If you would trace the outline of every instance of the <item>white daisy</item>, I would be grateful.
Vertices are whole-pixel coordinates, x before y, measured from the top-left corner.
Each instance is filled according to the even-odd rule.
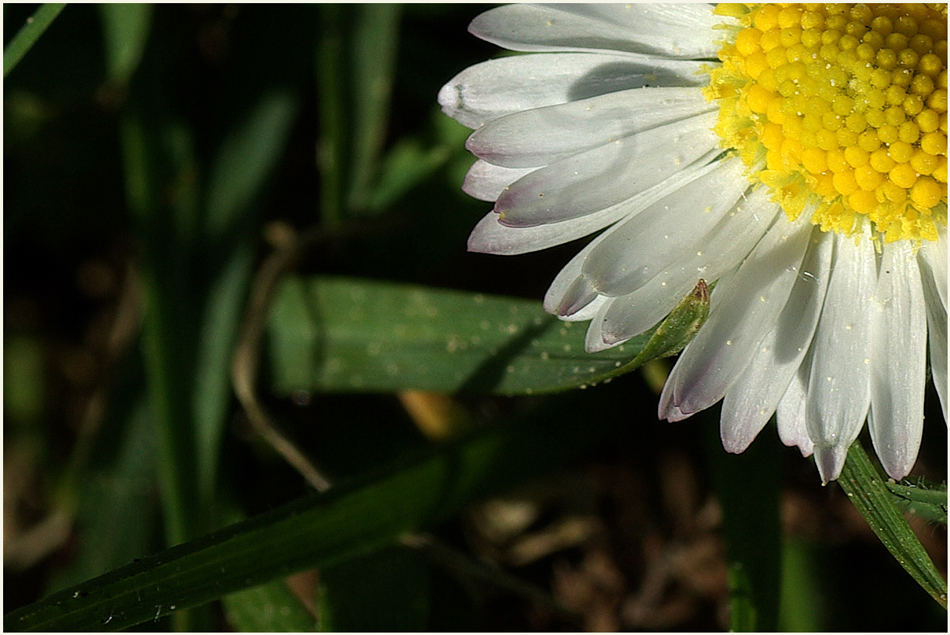
[[[472,196],[496,204],[469,237],[471,251],[510,255],[539,250],[604,230],[564,267],[547,292],[545,307],[565,320],[591,320],[586,345],[591,352],[615,346],[643,332],[662,319],[699,280],[716,281],[708,321],[681,354],[660,397],[659,417],[678,421],[723,400],[720,435],[728,452],[743,452],[775,412],[781,440],[814,456],[824,482],[838,478],[848,449],[867,419],[875,448],[889,476],[901,479],[914,466],[921,438],[929,336],[930,368],[947,419],[947,80],[946,5],[581,5],[507,5],[479,15],[469,27],[474,35],[509,49],[536,54],[502,57],[464,70],[439,92],[443,111],[474,130],[466,146],[478,157],[462,188]]]

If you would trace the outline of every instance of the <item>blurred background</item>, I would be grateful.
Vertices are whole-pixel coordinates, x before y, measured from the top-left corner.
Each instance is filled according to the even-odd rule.
[[[229,369],[258,275],[281,249],[296,245],[285,267],[297,275],[328,274],[522,298],[537,302],[577,245],[511,258],[466,253],[466,235],[491,206],[465,196],[459,188],[472,159],[463,148],[468,131],[441,114],[435,99],[440,87],[466,67],[502,53],[465,32],[467,25],[485,6],[425,3],[404,5],[68,5],[4,82],[4,607],[5,612],[211,529],[308,495],[314,489],[261,435],[233,394]],[[762,480],[777,493],[784,543],[780,627],[785,630],[941,631],[947,615],[902,571],[836,485],[822,487],[812,461],[781,445],[770,425],[742,458],[721,451],[715,411],[675,424],[656,421],[656,400],[666,361],[591,389],[546,396],[444,395],[414,392],[268,391],[266,361],[260,396],[291,442],[334,482],[367,472],[462,432],[522,419],[567,421],[594,434],[587,449],[541,479],[531,474],[431,529],[434,550],[400,545],[343,570],[293,575],[287,586],[313,618],[335,588],[354,608],[335,630],[727,630],[728,571],[715,473],[742,459],[770,466]],[[216,420],[195,450],[196,505],[209,512],[197,518],[171,510],[160,494],[176,432],[161,422]],[[946,483],[946,429],[932,393],[917,474]],[[253,601],[215,603],[204,625],[213,630],[272,630],[274,624],[256,621]],[[946,573],[946,528],[913,517],[912,525],[941,572]],[[38,5],[3,5],[4,41],[8,43]],[[750,483],[747,505],[755,516],[759,483]],[[146,630],[173,627],[165,618]]]

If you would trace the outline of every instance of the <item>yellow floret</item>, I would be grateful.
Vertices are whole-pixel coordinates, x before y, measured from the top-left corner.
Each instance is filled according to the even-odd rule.
[[[715,13],[732,17],[739,24],[733,41],[725,43],[720,51],[721,67],[710,71],[710,86],[704,94],[721,102],[717,130],[725,148],[733,150],[749,168],[749,178],[768,186],[791,219],[807,209],[814,209],[812,221],[826,231],[849,233],[861,226],[858,219],[867,218],[886,240],[935,240],[937,223],[946,224],[947,136],[947,5],[814,4],[719,5]]]

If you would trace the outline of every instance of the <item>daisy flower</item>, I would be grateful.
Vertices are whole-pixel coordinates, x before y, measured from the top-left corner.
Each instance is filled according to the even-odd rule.
[[[461,72],[439,92],[443,112],[474,130],[466,146],[477,158],[462,187],[469,195],[495,204],[468,239],[471,251],[511,255],[540,250],[599,232],[556,276],[544,300],[545,308],[565,320],[590,321],[585,348],[593,353],[619,344],[656,325],[700,280],[715,281],[708,320],[676,362],[660,398],[659,418],[678,421],[722,401],[721,436],[726,451],[742,452],[775,413],[780,439],[814,457],[823,482],[838,478],[848,450],[867,420],[875,449],[890,477],[903,478],[914,465],[921,441],[929,351],[931,373],[947,419],[947,5],[784,4],[717,5],[560,5],[507,5],[479,15],[469,27],[474,35],[510,50],[532,53],[490,60]]]

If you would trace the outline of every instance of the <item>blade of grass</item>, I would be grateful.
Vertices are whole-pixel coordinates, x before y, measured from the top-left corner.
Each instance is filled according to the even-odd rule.
[[[225,611],[229,622],[239,632],[312,632],[316,630],[316,621],[314,617],[288,587],[284,580],[277,580],[225,596],[223,600]]]
[[[425,631],[429,607],[429,577],[426,564],[419,553],[401,547],[391,547],[386,549],[347,561],[321,570],[318,598],[319,631],[324,632],[414,632]]]
[[[137,93],[134,81],[128,108],[122,119],[121,136],[128,203],[135,222],[138,241],[143,303],[143,356],[157,439],[156,462],[160,485],[166,544],[179,544],[197,536],[212,522],[211,509],[201,504],[193,411],[193,393],[195,389],[195,324],[199,322],[197,306],[199,301],[190,272],[198,210],[190,133],[161,112],[157,84],[150,82],[139,85]],[[175,614],[174,618],[176,630],[204,630],[210,627],[210,611],[200,610]]]
[[[135,400],[123,405],[116,415],[124,419],[108,426],[107,435],[116,435],[117,439],[103,439],[100,445],[117,447],[96,449],[95,463],[76,476],[80,481],[80,492],[75,529],[78,545],[75,558],[68,567],[53,579],[51,589],[59,590],[123,565],[139,554],[153,550],[162,546],[159,512],[155,499],[156,481],[154,471],[154,427],[142,379],[137,377],[138,386],[131,396]],[[118,400],[127,399],[124,394]]]
[[[435,524],[453,515],[462,505],[529,477],[540,475],[591,449],[612,430],[609,418],[587,417],[580,426],[581,414],[565,410],[565,398],[551,400],[550,409],[527,421],[487,431],[386,467],[379,472],[346,482],[325,493],[292,503],[155,555],[5,615],[4,629],[57,631],[122,629],[305,569],[328,566],[391,544],[399,535]]]
[[[864,451],[859,440],[851,445],[838,483],[884,545],[915,581],[943,607],[947,608],[947,584],[938,571],[899,510],[887,485]]]
[[[743,454],[731,455],[723,451],[718,432],[718,410],[700,415],[713,474],[715,488],[723,510],[724,534],[728,561],[730,596],[730,630],[741,632],[777,630],[779,608],[782,543],[779,510],[779,465],[776,440],[770,435],[762,435]]]
[[[347,195],[348,208],[357,212],[366,210],[370,202],[379,170],[379,159],[385,138],[392,82],[397,53],[398,22],[401,9],[399,4],[360,4],[347,7],[355,12],[351,43],[349,49],[351,64],[348,76],[351,81],[353,121],[352,144],[353,149]]]
[[[49,3],[41,5],[6,46],[3,55],[3,74],[4,78],[11,72],[65,7],[67,3]]]
[[[887,487],[895,497],[895,501],[901,510],[918,516],[932,522],[947,525],[947,486],[928,483],[922,481],[916,484],[907,482],[902,484],[887,482]]]
[[[110,79],[120,83],[127,83],[138,64],[144,51],[151,24],[153,6],[149,4],[131,3],[107,3],[98,6],[102,18],[107,70]]]
[[[347,159],[346,136],[346,109],[344,69],[345,42],[343,28],[343,6],[333,3],[319,5],[321,28],[315,52],[315,59],[318,99],[318,110],[320,125],[320,136],[316,150],[317,164],[321,180],[320,214],[321,221],[330,227],[338,225],[344,218],[344,184]]]
[[[818,556],[814,547],[799,539],[789,539],[784,542],[782,553],[782,584],[779,623],[780,630],[786,632],[823,632],[828,630],[826,626],[827,592],[822,586],[824,582],[817,565]]]
[[[159,443],[158,462],[163,494],[166,534],[169,545],[184,542],[199,532],[194,440],[191,425],[190,401],[192,361],[189,356],[192,318],[190,303],[191,298],[181,291],[188,288],[182,284],[187,278],[180,245],[176,245],[176,228],[171,220],[177,215],[156,202],[170,198],[160,195],[172,183],[185,181],[166,175],[175,172],[175,160],[161,149],[178,134],[130,113],[123,119],[122,138],[129,204],[137,220],[142,245],[141,266],[145,308],[143,319],[143,347],[147,379],[157,426]],[[173,195],[171,200],[182,200]]]
[[[205,290],[199,294],[204,298],[196,354],[196,385],[193,392],[195,430],[199,485],[203,504],[209,504],[215,493],[221,441],[232,398],[229,368],[256,256],[259,220],[255,205],[284,148],[298,109],[297,98],[287,91],[269,90],[263,94],[249,112],[226,136],[215,157],[208,182],[202,231],[204,257],[200,259]]]
[[[377,210],[373,206],[375,184],[379,176],[380,157],[385,137],[396,54],[400,6],[387,4],[325,4],[320,7],[321,31],[316,50],[316,65],[321,135],[317,153],[321,179],[321,215],[325,223],[333,227],[347,216]]]

